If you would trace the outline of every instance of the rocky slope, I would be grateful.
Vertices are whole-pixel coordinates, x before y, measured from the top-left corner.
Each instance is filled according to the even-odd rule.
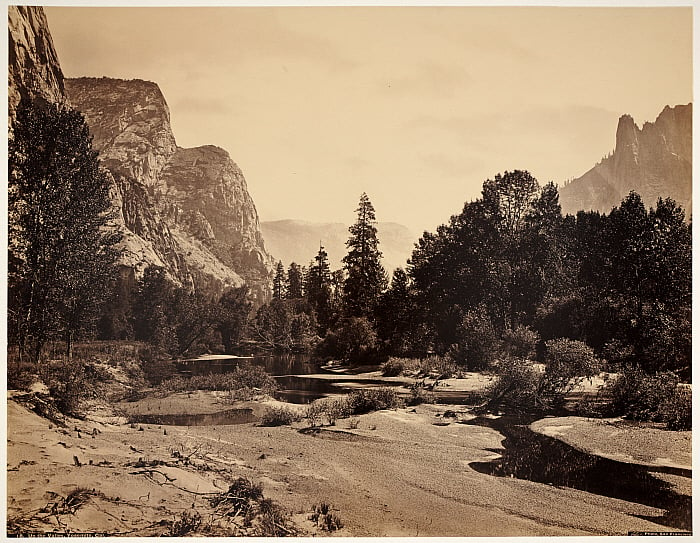
[[[8,99],[9,119],[13,118],[16,109],[22,97],[40,97],[52,102],[65,102],[64,79],[48,27],[46,17],[42,8],[26,6],[8,6]]]
[[[560,189],[560,198],[563,212],[574,213],[582,209],[606,212],[616,205],[632,190],[638,192],[647,206],[653,206],[659,197],[672,197],[690,214],[692,202],[692,104],[664,108],[654,123],[645,123],[640,130],[630,115],[623,115],[618,122],[615,151],[583,175]]]
[[[139,80],[122,80],[106,78],[66,79],[66,91],[72,105],[83,113],[94,135],[93,146],[99,150],[102,162],[115,180],[115,199],[121,212],[120,219],[127,233],[126,247],[128,263],[139,271],[149,264],[163,265],[177,282],[217,294],[227,287],[248,284],[255,298],[261,301],[267,298],[271,259],[265,250],[254,203],[248,192],[244,176],[225,150],[212,146],[185,149],[177,146],[170,125],[169,108],[156,83]]]
[[[272,260],[265,250],[254,203],[248,193],[245,179],[241,171],[224,150],[211,146],[189,149],[178,148],[172,131],[168,106],[158,86],[148,81],[95,78],[64,79],[52,41],[45,14],[41,7],[9,6],[8,11],[9,36],[8,105],[11,120],[22,97],[42,98],[50,102],[67,103],[83,113],[93,136],[93,147],[100,151],[101,164],[109,173],[117,225],[123,233],[123,265],[138,275],[150,264],[163,265],[174,282],[214,294],[222,292],[226,287],[247,284],[255,300],[264,301],[269,297]]]
[[[292,262],[307,266],[319,251],[319,243],[323,244],[327,252],[331,268],[338,269],[342,267],[342,258],[347,254],[346,243],[349,237],[348,226],[341,223],[318,223],[295,220],[279,220],[261,222],[262,233],[270,252],[287,267]],[[396,267],[406,267],[406,261],[411,255],[417,237],[406,227],[397,223],[379,222],[377,226],[380,244],[379,248],[383,254],[382,263],[390,276]]]

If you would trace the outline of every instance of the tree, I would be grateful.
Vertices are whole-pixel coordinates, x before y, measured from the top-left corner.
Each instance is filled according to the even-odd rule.
[[[346,314],[350,316],[372,318],[382,292],[387,287],[387,275],[381,264],[382,253],[378,249],[379,241],[377,235],[375,210],[366,193],[362,193],[357,210],[357,220],[349,229],[350,237],[346,243],[349,252],[343,259],[347,275],[344,285],[344,303]]]
[[[247,322],[252,305],[248,298],[248,288],[245,286],[235,288],[231,288],[224,292],[218,303],[219,307],[219,319],[218,328],[221,335],[223,345],[227,353],[233,353],[239,345],[245,334]]]
[[[275,275],[273,281],[273,299],[277,299],[279,300],[285,297],[286,289],[287,291],[286,284],[285,272],[284,267],[281,261],[277,263]]]
[[[93,327],[116,269],[114,265],[118,256],[115,245],[121,237],[110,225],[112,207],[107,176],[99,167],[98,153],[93,150],[87,124],[81,114],[65,106],[24,99],[19,106],[8,147],[8,214],[9,218],[8,301],[10,335],[35,362],[39,360],[43,345],[50,339],[60,336],[65,340],[67,357],[71,357],[75,334]]]
[[[287,299],[295,299],[302,298],[304,294],[303,291],[303,268],[294,262],[292,262],[288,268],[287,277],[287,290],[285,294]]]
[[[319,328],[319,334],[323,337],[330,324],[333,316],[333,312],[331,302],[331,276],[330,267],[328,261],[328,255],[323,246],[320,244],[319,251],[315,257],[315,263],[310,266],[307,276],[306,283],[306,296],[308,302],[315,313]]]

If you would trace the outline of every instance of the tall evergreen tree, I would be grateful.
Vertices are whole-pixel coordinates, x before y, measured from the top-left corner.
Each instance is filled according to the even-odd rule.
[[[66,341],[67,356],[71,358],[73,341],[76,334],[93,326],[116,269],[114,265],[118,254],[114,247],[119,238],[115,230],[109,227],[111,205],[108,180],[92,147],[88,126],[81,114],[67,107],[44,102],[23,100],[17,112],[8,148],[8,219],[9,262],[8,271],[10,336],[19,344],[20,350],[38,362],[44,343],[56,336]]]
[[[277,263],[275,275],[273,281],[273,299],[281,299],[285,297],[286,287],[286,280],[284,267],[281,261]]]
[[[328,255],[323,245],[320,245],[319,251],[315,257],[314,262],[309,268],[306,281],[306,297],[311,307],[315,312],[320,335],[324,335],[332,319],[331,294],[331,274],[328,259]]]
[[[375,210],[366,193],[362,193],[357,210],[357,220],[349,229],[350,237],[346,243],[348,252],[343,261],[347,275],[344,285],[344,305],[347,315],[351,316],[372,318],[382,292],[387,286],[387,275],[381,264],[382,254],[378,248],[379,242],[377,235]]]
[[[289,299],[297,299],[302,298],[304,294],[303,287],[303,268],[294,262],[292,262],[289,267],[287,273],[287,286],[286,297]]]

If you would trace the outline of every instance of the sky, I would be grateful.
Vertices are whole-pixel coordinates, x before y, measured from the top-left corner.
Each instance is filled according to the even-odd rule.
[[[168,103],[176,142],[183,148],[211,144],[225,148],[244,173],[261,220],[296,219],[318,222],[353,222],[361,193],[366,191],[375,208],[378,220],[402,223],[418,234],[446,222],[468,201],[479,198],[483,182],[506,170],[527,169],[542,183],[579,177],[614,148],[617,118],[630,113],[639,126],[655,119],[665,106],[692,102],[692,12],[690,7],[622,8],[527,7],[431,7],[46,7],[48,21],[64,75],[146,79],[158,83]]]

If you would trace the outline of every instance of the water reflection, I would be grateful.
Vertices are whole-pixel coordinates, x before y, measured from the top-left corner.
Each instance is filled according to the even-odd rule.
[[[494,450],[503,456],[492,461],[470,463],[470,467],[482,473],[503,477],[510,476],[542,483],[573,488],[600,495],[663,509],[667,511],[662,517],[640,517],[662,525],[690,531],[692,524],[691,497],[674,492],[671,484],[654,477],[651,472],[669,473],[691,478],[691,471],[676,468],[652,467],[626,463],[587,454],[561,441],[532,431],[529,426],[536,418],[501,417],[496,420],[480,417],[468,423],[493,428],[504,436],[503,449]]]
[[[262,367],[270,374],[274,376],[280,376],[294,374],[309,374],[322,372],[321,363],[313,360],[308,354],[284,354],[282,355],[270,355],[246,357],[214,358],[202,357],[195,359],[177,361],[175,364],[178,370],[187,372],[193,375],[202,375],[231,372],[241,365],[250,364]]]
[[[191,426],[226,425],[244,424],[257,421],[252,409],[248,408],[240,408],[207,414],[141,414],[130,417],[130,421],[138,423],[160,425]]]

